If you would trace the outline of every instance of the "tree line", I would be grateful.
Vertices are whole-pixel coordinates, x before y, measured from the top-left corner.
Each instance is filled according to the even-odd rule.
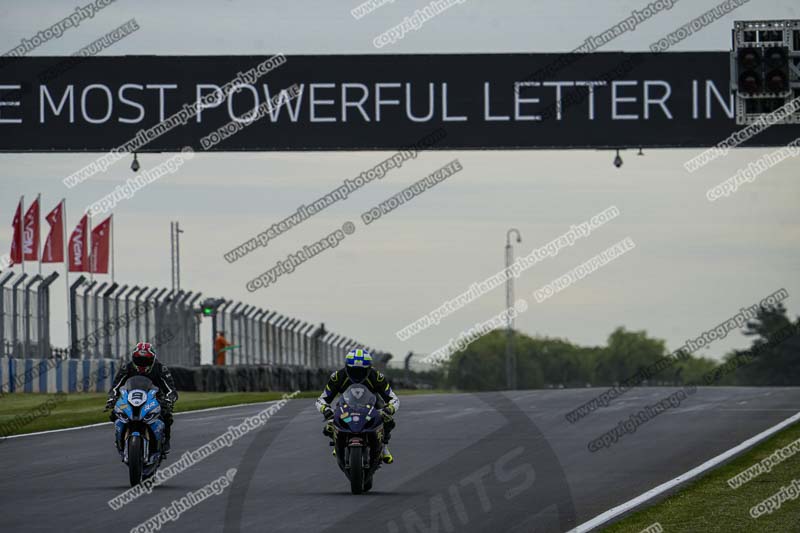
[[[756,317],[745,325],[743,333],[752,339],[750,349],[727,352],[722,361],[687,353],[677,357],[671,355],[664,340],[651,337],[644,331],[631,331],[623,327],[616,328],[609,336],[605,346],[581,346],[564,339],[526,335],[515,331],[512,345],[516,360],[517,389],[564,387],[608,386],[627,382],[646,385],[685,385],[800,386],[800,316],[792,322],[782,304],[760,308]],[[416,379],[436,387],[452,387],[464,390],[501,390],[506,388],[505,357],[507,335],[505,330],[495,330],[474,341],[433,371],[414,375]]]

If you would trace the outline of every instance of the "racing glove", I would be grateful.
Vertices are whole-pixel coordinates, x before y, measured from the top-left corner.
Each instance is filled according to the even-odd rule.
[[[320,407],[320,411],[326,420],[333,418],[333,410],[328,405],[324,405]]]
[[[106,410],[110,409],[114,406],[116,402],[116,398],[112,397],[109,397],[107,400],[105,407]]]
[[[393,418],[392,414],[394,411],[393,407],[390,409],[391,406],[387,406],[383,409],[379,411],[383,419],[384,423],[386,423],[390,422]]]

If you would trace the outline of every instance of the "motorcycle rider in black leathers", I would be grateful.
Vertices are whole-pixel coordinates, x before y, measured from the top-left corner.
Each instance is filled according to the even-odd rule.
[[[316,402],[316,406],[326,419],[326,423],[323,429],[323,434],[331,438],[333,437],[333,425],[331,420],[333,413],[330,405],[337,395],[344,392],[351,384],[357,383],[362,384],[379,397],[385,404],[381,407],[380,411],[384,421],[384,446],[381,457],[383,462],[389,464],[394,460],[388,446],[391,432],[395,425],[393,416],[399,406],[399,399],[392,389],[388,380],[382,373],[371,366],[372,360],[371,354],[362,349],[354,349],[347,354],[345,367],[332,373],[322,393]]]
[[[170,441],[171,427],[173,420],[172,413],[174,405],[178,397],[173,378],[167,366],[158,361],[151,343],[139,342],[132,353],[131,361],[120,368],[113,380],[106,405],[106,409],[111,409],[115,404],[120,393],[120,389],[129,378],[139,375],[149,378],[159,390],[157,398],[161,406],[160,418],[165,424],[163,451],[166,455],[170,448]],[[112,409],[109,419],[114,422],[116,417]]]

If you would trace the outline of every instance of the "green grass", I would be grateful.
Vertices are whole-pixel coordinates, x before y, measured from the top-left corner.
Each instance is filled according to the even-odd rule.
[[[106,398],[106,393],[84,393],[67,395],[63,401],[59,401],[55,394],[15,393],[6,396],[0,400],[0,436],[11,435],[72,427],[108,421],[108,412],[103,411]],[[181,392],[180,398],[175,407],[175,412],[183,412],[213,407],[255,403],[281,399],[285,392],[247,392],[227,393]],[[39,417],[21,427],[15,428],[5,428],[5,424],[11,422],[15,416],[26,413],[40,406],[47,405],[48,400],[52,400],[49,415]],[[399,395],[410,395],[449,392],[437,390],[398,390]],[[299,394],[296,398],[316,398],[320,391],[306,391]]]
[[[800,424],[794,424],[739,457],[696,480],[677,493],[651,507],[635,513],[618,523],[603,529],[604,533],[637,533],[656,522],[660,523],[665,532],[700,532],[707,533],[766,532],[778,532],[800,531],[800,499],[784,501],[779,509],[754,519],[749,516],[749,509],[758,504],[792,483],[793,479],[800,478],[800,454],[793,456],[774,466],[770,472],[763,473],[736,489],[732,489],[727,483],[728,479],[772,454],[778,449],[800,438]]]

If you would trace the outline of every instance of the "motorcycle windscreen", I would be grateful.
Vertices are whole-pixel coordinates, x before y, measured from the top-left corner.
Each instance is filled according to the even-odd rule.
[[[355,384],[347,388],[342,396],[343,402],[352,408],[361,409],[368,409],[376,405],[376,397],[365,385]]]
[[[125,383],[121,388],[130,391],[138,389],[146,391],[153,389],[157,390],[157,388],[154,384],[148,377],[144,376],[133,376],[125,382]]]

